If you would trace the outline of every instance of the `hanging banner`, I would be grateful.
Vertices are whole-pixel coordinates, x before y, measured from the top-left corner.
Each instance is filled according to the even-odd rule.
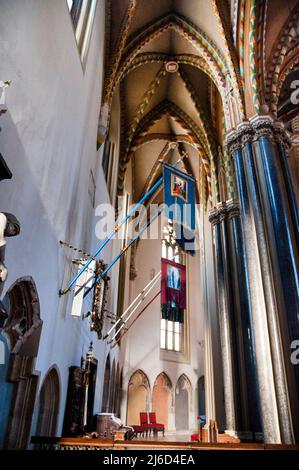
[[[184,319],[184,310],[186,307],[186,268],[184,265],[162,258],[161,275],[162,273],[161,282],[161,294],[162,314],[162,318],[168,320],[183,323]]]
[[[194,253],[195,229],[195,181],[193,177],[175,168],[175,167],[164,162],[163,167],[164,195],[165,213],[167,210],[167,217],[173,221],[174,228],[176,235],[176,240],[183,250]]]

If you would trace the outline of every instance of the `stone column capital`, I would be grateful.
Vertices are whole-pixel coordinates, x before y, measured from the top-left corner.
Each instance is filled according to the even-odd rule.
[[[209,218],[209,220],[213,226],[220,223],[221,222],[226,219],[227,215],[226,203],[224,202],[220,202],[222,203],[218,203],[216,207],[210,211]]]
[[[239,202],[234,200],[230,200],[226,202],[226,204],[227,216],[229,220],[233,218],[234,217],[239,217],[240,213],[240,209]]]
[[[289,134],[282,123],[277,121],[270,115],[255,115],[247,121],[240,123],[236,129],[229,132],[226,137],[226,145],[230,154],[242,149],[248,142],[252,142],[257,140],[261,137],[267,137],[280,144],[287,150],[291,144],[291,139]]]
[[[217,208],[213,208],[209,213],[209,220],[212,225],[213,226],[218,225],[220,221],[218,209]]]
[[[270,138],[279,143],[283,145],[287,148],[291,145],[291,140],[290,136],[288,132],[285,128],[282,122],[276,121],[270,116],[255,116],[249,120],[254,131],[255,139],[265,136]]]
[[[221,222],[227,218],[227,207],[225,202],[224,202],[217,204],[217,207],[219,215],[219,222]]]
[[[211,210],[209,214],[209,220],[213,226],[220,223],[224,220],[226,219],[230,219],[235,216],[239,216],[240,212],[239,208],[239,204],[238,202],[233,200],[229,200],[229,201],[218,203],[216,207]]]
[[[226,145],[228,150],[230,154],[232,154],[237,151],[242,149],[245,144],[253,140],[253,130],[251,125],[249,121],[244,121],[240,123],[236,129],[229,132],[226,137]]]

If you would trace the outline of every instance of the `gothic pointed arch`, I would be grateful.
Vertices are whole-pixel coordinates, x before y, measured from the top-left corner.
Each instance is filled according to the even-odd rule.
[[[100,124],[100,128],[108,124],[112,97],[115,89],[125,72],[142,48],[167,31],[173,30],[197,49],[200,57],[206,62],[207,68],[213,78],[222,97],[228,127],[232,127],[230,114],[234,111],[226,104],[231,101],[229,94],[233,91],[234,99],[238,104],[239,113],[237,113],[237,119],[241,120],[244,116],[244,112],[243,99],[241,93],[241,80],[236,70],[237,65],[236,60],[232,60],[231,56],[233,49],[228,46],[228,40],[226,39],[226,58],[208,35],[184,16],[174,12],[172,12],[156,19],[143,27],[128,38],[125,48],[123,46],[127,37],[129,26],[129,22],[123,34],[123,38],[122,47],[119,47],[116,55],[117,59],[111,67],[112,69],[109,78],[104,87],[104,98],[101,111]],[[135,4],[130,11],[134,13]],[[130,22],[133,16],[130,15]]]
[[[109,396],[109,404],[108,408],[109,412],[114,412],[115,400],[115,395],[116,389],[115,391],[116,379],[116,369],[115,360],[114,358],[113,362],[110,379]]]
[[[156,378],[153,388],[152,399],[152,409],[156,414],[157,422],[164,424],[167,430],[169,426],[169,414],[171,413],[172,405],[172,389],[173,389],[171,380],[165,372],[161,372]]]
[[[118,188],[119,193],[122,193],[126,168],[132,156],[152,126],[159,121],[166,115],[180,124],[192,141],[196,148],[205,166],[208,181],[210,181],[211,176],[210,163],[206,153],[211,151],[207,147],[207,141],[200,128],[187,113],[174,103],[166,99],[160,103],[142,118],[130,142],[132,142],[125,155],[123,155],[119,165]]]
[[[115,394],[114,411],[117,417],[118,416],[119,418],[120,414],[121,396],[122,387],[121,378],[121,373],[119,363],[117,363],[116,371],[115,388]]]
[[[190,418],[189,418],[191,402],[192,394],[192,386],[190,381],[186,374],[182,374],[178,379],[176,384],[175,393],[175,424],[176,430],[188,430],[190,426]]]
[[[11,352],[15,354],[27,354],[32,357],[36,357],[38,348],[42,322],[40,318],[40,309],[37,291],[34,281],[31,277],[24,277],[19,279],[10,287],[5,296],[8,300],[10,313],[4,327],[4,331],[9,339],[11,347]]]
[[[148,64],[155,63],[163,63],[165,64],[170,61],[174,61],[179,64],[190,65],[197,69],[202,71],[209,76],[209,77],[215,84],[217,87],[217,82],[214,76],[208,63],[201,57],[194,54],[178,54],[172,55],[168,54],[164,54],[156,52],[140,52],[136,56],[118,76],[118,80],[117,84],[125,78],[131,72],[137,68]]]
[[[188,19],[181,15],[172,12],[155,20],[138,31],[128,40],[117,76],[121,76],[127,66],[142,49],[146,45],[150,43],[160,35],[171,29],[177,33],[197,48],[200,56],[204,58],[209,65],[214,75],[221,94],[225,97],[226,76],[229,72],[225,58],[211,39]],[[239,96],[239,90],[235,91]]]
[[[7,382],[13,383],[13,393],[9,411],[9,418],[7,424],[3,447],[6,449],[26,449],[29,441],[34,406],[38,383],[38,373],[35,369],[35,363],[38,352],[41,332],[43,323],[40,317],[40,307],[37,289],[34,281],[31,275],[17,279],[14,283],[8,290],[3,301],[8,307],[8,316],[3,329],[6,336],[8,337],[10,345],[10,351],[9,366],[7,372]]]
[[[151,394],[150,383],[148,378],[146,374],[140,369],[139,369],[133,373],[129,379],[127,397],[127,425],[139,424],[139,413],[149,411],[150,407]]]
[[[109,406],[110,386],[110,379],[111,375],[110,368],[111,370],[110,361],[110,355],[108,354],[105,365],[104,378],[103,388],[102,397],[102,412],[108,412],[109,410]]]
[[[52,366],[46,375],[40,390],[38,406],[38,411],[36,435],[39,436],[53,436],[57,435],[57,429],[60,398],[60,381],[58,372],[56,366]]]
[[[268,60],[266,74],[266,100],[270,107],[270,109],[276,116],[280,90],[284,80],[287,75],[299,62],[298,42],[299,36],[298,24],[299,16],[299,6],[297,3],[292,10],[283,25],[278,35],[272,48],[270,56]]]

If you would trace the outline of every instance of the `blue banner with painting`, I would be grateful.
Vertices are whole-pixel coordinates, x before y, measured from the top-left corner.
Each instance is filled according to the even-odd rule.
[[[193,177],[186,173],[179,170],[170,164],[164,163],[163,168],[164,190],[164,197],[165,211],[168,219],[172,220],[176,236],[176,240],[183,250],[193,254],[194,250],[195,234],[194,236],[195,226],[195,181]]]

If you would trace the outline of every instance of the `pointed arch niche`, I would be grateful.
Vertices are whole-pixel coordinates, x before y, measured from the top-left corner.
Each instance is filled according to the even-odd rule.
[[[152,409],[156,414],[157,422],[165,425],[165,430],[169,429],[169,416],[171,412],[172,404],[172,384],[168,376],[163,372],[157,376],[153,389],[152,400]]]
[[[110,358],[108,354],[106,361],[104,376],[103,394],[102,397],[102,412],[108,412],[109,404],[109,398],[110,392],[109,394],[110,384]]]
[[[149,381],[147,377],[143,371],[139,370],[134,372],[129,381],[128,387],[128,391],[127,414],[127,425],[139,424],[140,420],[139,417],[139,413],[149,411],[150,397],[150,386]]]
[[[38,407],[37,430],[36,434],[39,436],[55,436],[57,429],[57,423],[59,410],[60,396],[60,383],[58,374],[56,368],[52,367],[45,377],[43,384],[41,388],[40,393]]]
[[[175,425],[176,431],[184,431],[189,430],[190,426],[190,420],[189,416],[190,412],[191,394],[192,388],[190,381],[186,375],[182,374],[178,379],[175,391]]]

